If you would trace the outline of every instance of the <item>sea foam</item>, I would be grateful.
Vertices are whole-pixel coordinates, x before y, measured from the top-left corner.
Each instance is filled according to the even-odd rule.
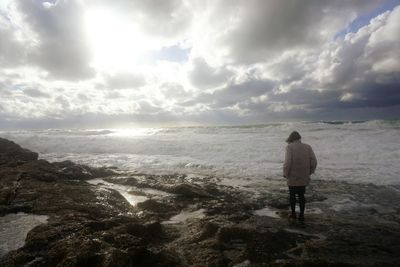
[[[299,131],[303,137],[303,142],[310,144],[313,148],[318,159],[318,167],[314,178],[321,179],[380,184],[400,184],[400,121],[367,121],[365,122],[304,122],[241,126],[212,127],[139,128],[135,129],[61,130],[25,131],[0,132],[0,136],[13,140],[22,146],[40,153],[40,157],[52,161],[70,160],[94,166],[116,166],[122,169],[157,174],[166,174],[173,173],[217,176],[222,178],[259,180],[264,179],[281,179],[286,137],[294,130]]]

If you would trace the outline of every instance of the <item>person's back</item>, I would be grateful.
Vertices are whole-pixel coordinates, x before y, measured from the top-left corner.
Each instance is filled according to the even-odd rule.
[[[300,211],[299,220],[304,221],[305,202],[305,190],[310,181],[310,174],[314,173],[317,165],[317,161],[314,153],[310,145],[302,143],[300,134],[295,131],[291,133],[286,141],[288,144],[286,148],[285,160],[283,167],[283,175],[287,180],[287,184],[289,188],[289,195],[291,211],[291,215],[290,218],[295,219],[296,217],[295,209],[296,201],[296,194],[299,199]]]
[[[311,147],[307,144],[302,143],[299,139],[287,145],[287,150],[284,167],[284,173],[287,179],[288,186],[304,186],[309,184],[310,176],[315,170],[316,166],[316,159],[313,151]]]

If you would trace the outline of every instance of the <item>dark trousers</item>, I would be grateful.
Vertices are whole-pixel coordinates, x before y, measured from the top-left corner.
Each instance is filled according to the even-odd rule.
[[[295,213],[296,199],[296,194],[298,197],[300,209],[300,216],[304,216],[305,206],[305,195],[304,197],[305,191],[305,186],[289,186],[290,204],[292,214],[293,213]]]

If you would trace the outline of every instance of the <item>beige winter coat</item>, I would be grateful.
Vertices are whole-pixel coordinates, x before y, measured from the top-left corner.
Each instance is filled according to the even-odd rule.
[[[310,145],[301,143],[300,139],[287,145],[286,150],[285,161],[283,167],[283,174],[287,181],[288,186],[304,186],[309,184],[310,178],[310,174],[314,173],[317,165],[317,160],[313,151]]]

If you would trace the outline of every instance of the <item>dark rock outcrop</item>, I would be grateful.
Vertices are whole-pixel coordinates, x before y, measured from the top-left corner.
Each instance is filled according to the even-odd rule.
[[[169,192],[185,197],[192,198],[208,198],[213,197],[213,195],[207,192],[207,191],[200,187],[195,185],[185,184],[178,184],[180,185],[172,186],[169,190]]]
[[[24,246],[8,253],[0,258],[0,266],[211,266],[399,266],[400,215],[397,204],[400,200],[399,187],[353,184],[331,181],[315,181],[307,190],[308,207],[317,203],[320,210],[306,215],[306,225],[286,220],[284,216],[288,206],[287,195],[284,184],[266,182],[259,195],[254,192],[218,184],[213,177],[190,179],[184,175],[151,175],[132,173],[119,177],[111,168],[93,168],[68,161],[53,163],[38,159],[37,154],[23,148],[8,140],[0,139],[0,216],[12,213],[23,212],[49,216],[48,221],[32,229],[27,235]],[[145,200],[132,207],[121,194],[104,184],[96,186],[86,182],[87,179],[104,177],[104,180],[129,190],[123,192],[143,195]],[[255,210],[260,210],[267,206],[278,211],[282,217],[256,215]],[[342,197],[354,196],[349,209],[341,211]],[[328,202],[338,199],[338,204],[335,208]],[[176,214],[179,220],[170,219]]]
[[[33,161],[38,159],[38,153],[22,148],[17,144],[13,142],[3,138],[0,138],[0,165],[7,165],[14,166],[22,162]]]
[[[28,233],[25,245],[21,248],[10,252],[0,259],[0,266],[175,266],[179,266],[181,262],[170,252],[154,248],[164,242],[165,234],[161,224],[141,221],[134,215],[134,209],[116,190],[100,190],[95,186],[88,184],[84,180],[106,176],[115,173],[107,169],[95,169],[68,161],[53,163],[38,159],[37,153],[22,148],[10,141],[0,138],[0,216],[10,213],[22,212],[49,215],[48,223],[37,226]]]
[[[153,199],[150,199],[143,202],[137,204],[137,207],[142,210],[148,211],[161,214],[166,213],[172,213],[177,212],[177,209],[173,206],[166,203],[157,201]]]

